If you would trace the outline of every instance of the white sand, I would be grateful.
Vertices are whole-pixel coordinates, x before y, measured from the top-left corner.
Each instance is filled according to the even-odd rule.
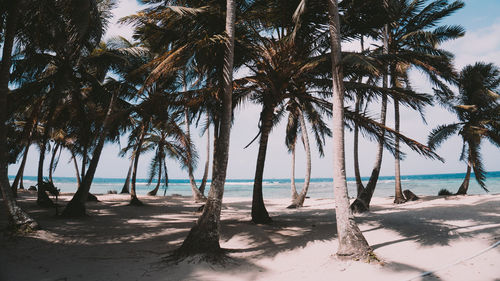
[[[148,205],[144,207],[127,207],[128,195],[98,195],[101,202],[87,204],[91,217],[80,220],[65,220],[54,217],[55,210],[42,210],[36,206],[34,193],[22,192],[20,204],[31,213],[44,229],[27,237],[12,238],[0,233],[0,281],[24,280],[248,280],[362,280],[407,280],[417,276],[415,280],[485,280],[500,281],[500,246],[465,261],[454,263],[474,255],[500,241],[500,195],[453,196],[448,198],[426,197],[418,201],[395,206],[390,198],[374,198],[371,212],[360,216],[357,220],[369,243],[383,263],[347,262],[337,260],[334,255],[337,247],[335,219],[332,199],[307,199],[304,208],[297,210],[285,209],[290,200],[282,199],[266,200],[266,206],[275,223],[265,226],[250,223],[250,198],[224,198],[221,246],[233,250],[230,255],[233,259],[223,267],[200,262],[185,261],[175,265],[162,262],[162,258],[180,245],[199,214],[194,213],[198,206],[185,197],[140,197]],[[0,228],[5,228],[7,222],[3,202],[0,208]],[[426,277],[417,277],[420,273],[436,269],[442,269]],[[60,200],[67,201],[71,197],[63,196]]]

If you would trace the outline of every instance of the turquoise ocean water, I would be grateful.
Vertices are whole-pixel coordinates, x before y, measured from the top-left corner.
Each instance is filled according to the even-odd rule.
[[[452,192],[456,192],[462,182],[465,175],[464,173],[458,173],[456,174],[442,174],[402,176],[402,183],[403,189],[409,189],[418,195],[436,195],[440,189],[445,188]],[[290,197],[290,179],[266,179],[263,183],[264,198],[286,198]],[[230,179],[226,181],[225,192],[225,196],[230,197],[246,197],[251,198],[253,185],[253,179]],[[311,180],[308,195],[312,198],[333,198],[333,187],[331,178],[315,178]],[[95,194],[102,194],[106,193],[110,190],[115,190],[120,193],[125,179],[111,178],[95,178],[90,191]],[[379,178],[374,197],[386,197],[394,195],[394,177],[387,176],[383,176]],[[175,179],[170,181],[165,195],[179,194],[189,196],[191,195],[189,180],[185,179]],[[54,180],[56,186],[63,192],[75,192],[77,187],[76,179],[72,177],[55,177]],[[500,193],[500,171],[488,173],[486,183],[490,193]],[[154,187],[154,183],[147,186],[147,180],[143,179],[137,179],[137,194],[144,195]],[[487,194],[477,183],[472,175],[468,193],[471,194]],[[36,184],[36,177],[30,176],[24,176],[24,183],[25,188]],[[349,196],[355,196],[355,182],[354,178],[348,178]],[[303,179],[296,179],[296,187],[299,189],[303,186]],[[164,191],[162,186],[158,194],[163,195]],[[363,178],[365,185],[368,178]],[[10,175],[11,183],[14,177]],[[209,187],[209,182],[207,185],[207,192]]]

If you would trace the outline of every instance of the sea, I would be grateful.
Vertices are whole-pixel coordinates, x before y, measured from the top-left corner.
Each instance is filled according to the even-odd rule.
[[[401,177],[403,190],[408,189],[417,195],[437,195],[441,189],[446,189],[453,193],[457,191],[465,176],[465,173],[448,174],[409,175]],[[264,198],[289,198],[291,193],[290,179],[264,179],[263,184]],[[252,197],[253,179],[227,179],[225,186],[224,197]],[[333,178],[313,178],[310,182],[308,193],[309,198],[333,198]],[[111,191],[121,192],[125,179],[121,178],[95,178],[91,187],[91,194],[105,194]],[[162,185],[157,195],[176,195],[191,196],[191,189],[188,179],[171,179],[166,188]],[[394,176],[380,176],[374,196],[379,197],[387,197],[394,196]],[[53,177],[54,184],[62,192],[76,192],[77,186],[76,178],[70,177]],[[486,186],[490,193],[500,193],[500,171],[487,173]],[[144,195],[156,186],[154,182],[148,186],[147,179],[137,179],[136,184],[137,195]],[[468,194],[488,194],[478,185],[472,173]],[[348,192],[352,198],[356,193],[355,178],[348,178]],[[25,188],[36,184],[36,176],[25,176],[23,181]],[[296,179],[296,186],[299,191],[302,187],[305,179]],[[365,185],[369,178],[365,177],[363,180]],[[207,193],[211,182],[207,182]],[[12,183],[14,177],[9,176]]]

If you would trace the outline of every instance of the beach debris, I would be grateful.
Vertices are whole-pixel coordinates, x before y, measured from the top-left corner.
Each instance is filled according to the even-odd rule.
[[[438,196],[446,196],[453,195],[451,192],[446,189],[442,189],[438,192]]]
[[[421,199],[411,191],[407,189],[403,191],[403,194],[407,201],[415,201]]]

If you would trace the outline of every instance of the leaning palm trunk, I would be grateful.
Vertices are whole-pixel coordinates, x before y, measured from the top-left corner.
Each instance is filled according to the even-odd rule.
[[[46,137],[43,137],[42,142],[40,145],[40,150],[38,167],[37,180],[37,184],[38,188],[37,193],[37,204],[42,207],[53,207],[54,205],[53,201],[49,198],[44,187],[43,180],[43,170],[45,157],[45,153],[47,144],[48,141]],[[45,128],[45,134],[47,134],[47,128]]]
[[[24,212],[17,204],[12,193],[9,183],[8,175],[7,140],[7,133],[6,120],[8,119],[7,112],[8,107],[7,104],[8,100],[7,97],[9,90],[8,85],[10,78],[11,60],[11,56],[15,35],[17,23],[17,2],[13,1],[8,11],[4,36],[4,41],[2,53],[2,60],[0,68],[0,187],[5,205],[8,213],[10,222],[14,229],[24,231],[34,230],[38,228],[37,223]]]
[[[76,160],[76,157],[73,151],[71,151],[72,157],[73,162],[76,174],[77,184],[78,188],[81,184],[81,180],[79,171],[78,164]]]
[[[162,165],[163,159],[160,158],[159,160],[158,175],[157,183],[154,189],[149,192],[148,191],[148,195],[152,196],[156,196],[157,193],[159,189],[161,182]]]
[[[383,154],[383,146],[385,135],[385,131],[382,131],[382,134],[379,136],[375,163],[367,185],[357,197],[355,201],[350,205],[351,210],[356,213],[360,213],[368,211],[372,197],[374,193],[379,176],[382,162]],[[382,96],[382,101],[380,117],[380,122],[383,126],[386,124],[387,106],[387,95],[384,93]],[[384,46],[383,50],[386,55],[388,52],[388,27],[389,26],[385,25],[383,31],[383,42]],[[383,90],[388,88],[388,74],[384,72],[382,84]],[[357,151],[355,148],[355,154]],[[385,69],[387,72],[387,67]]]
[[[140,138],[137,144],[137,147],[135,152],[133,172],[132,174],[131,189],[130,195],[131,195],[130,205],[138,206],[142,206],[144,204],[137,198],[136,191],[136,186],[137,172],[138,164],[142,147],[142,146],[146,132],[146,128],[145,124],[142,124],[142,128]]]
[[[292,202],[296,200],[298,197],[299,196],[296,188],[295,177],[295,165],[296,151],[295,147],[296,143],[293,143],[291,149],[292,156],[291,165],[291,186]]]
[[[54,148],[52,154],[49,166],[49,180],[52,184],[53,182],[53,172],[55,171],[56,161],[55,162],[56,155],[60,147],[60,143],[57,143]]]
[[[471,173],[471,164],[470,159],[468,162],[466,175],[463,182],[462,183],[457,192],[456,195],[466,195],[469,186]]]
[[[197,202],[202,202],[206,200],[206,199],[200,191],[197,186],[196,183],[193,173],[192,154],[191,145],[190,128],[190,124],[188,116],[188,110],[186,107],[184,110],[184,114],[186,126],[187,150],[187,162],[189,179],[193,195],[193,199]],[[184,82],[184,91],[186,91],[186,85]]]
[[[32,127],[29,131],[28,138],[27,136],[27,141],[20,166],[17,173],[12,185],[12,189],[14,196],[17,196],[17,190],[19,184],[19,189],[24,189],[23,182],[22,180],[29,150],[30,147],[32,143],[34,133],[35,133],[37,125],[37,121],[33,121],[32,126]]]
[[[27,159],[28,152],[31,145],[31,140],[29,139],[24,151],[22,160],[19,168],[15,178],[13,182],[12,187],[13,195],[16,196],[17,192],[18,185],[19,185],[19,189],[24,189],[22,182],[25,166]]]
[[[359,229],[349,208],[349,200],[348,196],[345,169],[344,130],[344,115],[343,117],[344,103],[343,75],[341,62],[340,29],[337,0],[328,0],[329,16],[329,27],[331,44],[331,48],[333,92],[332,109],[332,120],[334,163],[334,191],[336,210],[336,216],[339,245],[337,255],[343,257],[348,257],[353,259],[369,257],[371,250],[365,238]]]
[[[369,210],[370,203],[374,193],[379,176],[380,172],[383,155],[383,148],[384,138],[385,134],[383,132],[378,141],[376,157],[375,163],[371,173],[370,178],[366,186],[351,205],[350,207],[352,211],[356,213],[360,213],[365,212]],[[387,97],[385,94],[382,98],[381,119],[381,124],[385,125],[386,120],[387,106]]]
[[[302,112],[299,108],[299,117],[300,123],[302,130],[301,129],[302,135],[302,140],[304,145],[306,156],[306,172],[305,176],[304,185],[301,192],[288,208],[298,208],[303,206],[308,190],[310,184],[311,166],[311,156],[310,145],[307,130],[306,123]]]
[[[62,215],[66,217],[82,217],[86,215],[85,203],[87,199],[90,189],[97,167],[104,144],[110,128],[111,122],[111,118],[113,109],[118,92],[114,91],[111,97],[103,124],[101,133],[99,134],[98,141],[96,147],[93,152],[92,158],[89,165],[87,172],[85,173],[85,177],[83,177],[82,182],[79,186],[77,191],[64,210]],[[84,170],[84,166],[80,169]]]
[[[224,188],[226,176],[229,147],[232,112],[232,81],[234,50],[235,0],[227,0],[226,23],[226,35],[228,36],[224,58],[223,77],[224,92],[222,96],[222,102],[220,126],[217,130],[218,134],[215,140],[212,181],[206,204],[203,209],[203,213],[189,233],[182,245],[177,251],[178,255],[182,256],[199,254],[200,253],[219,256],[222,252],[219,242],[220,232],[220,218]]]
[[[270,218],[265,206],[263,198],[263,191],[262,189],[264,168],[267,149],[268,138],[273,125],[272,123],[274,107],[264,106],[261,116],[261,130],[258,154],[257,159],[256,168],[253,191],[252,208],[251,214],[253,222],[257,224],[266,224],[271,222],[271,218]]]
[[[353,143],[354,157],[354,168],[355,176],[357,191],[357,197],[359,197],[364,189],[365,188],[363,185],[361,178],[359,164],[359,132],[359,128],[358,124],[354,124],[354,139]],[[359,115],[360,109],[361,98],[358,94],[356,97],[355,106],[355,113]]]
[[[359,127],[357,122],[354,127],[354,141],[353,145],[354,155],[354,166],[355,178],[357,190],[357,197],[359,197],[364,189],[363,183],[362,183],[359,165]],[[355,98],[355,113],[358,114],[360,113],[361,102],[362,98],[361,94],[357,94]],[[362,34],[360,40],[361,53],[365,52],[364,51],[364,39]],[[359,84],[363,81],[361,76],[358,80]]]
[[[404,197],[402,192],[400,172],[400,140],[397,134],[395,137],[395,156],[394,154],[395,160],[395,195],[394,204],[400,204],[406,201]],[[395,121],[395,132],[399,134],[400,128],[400,120],[399,103],[398,99],[394,99]]]
[[[210,150],[210,144],[211,146],[210,139],[210,130],[208,126],[206,134],[207,134],[206,154],[206,157],[204,169],[204,173],[202,179],[202,181],[199,188],[200,193],[204,196],[204,193],[208,177],[209,168]]]
[[[132,154],[130,163],[126,178],[125,182],[120,193],[123,194],[128,194],[130,193],[129,188],[131,175],[133,167],[134,161],[134,154]]]

